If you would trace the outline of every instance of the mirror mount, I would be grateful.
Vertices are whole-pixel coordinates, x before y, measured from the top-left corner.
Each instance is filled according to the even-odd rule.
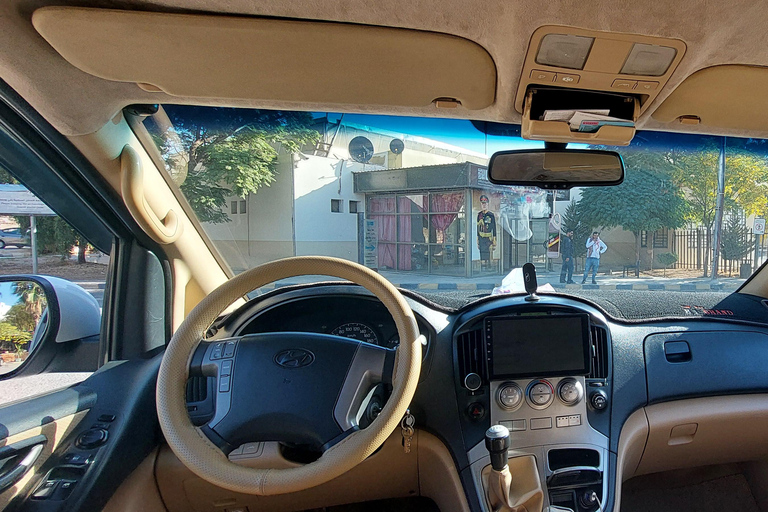
[[[567,147],[567,143],[545,141],[545,149],[549,150],[558,151],[565,151]]]

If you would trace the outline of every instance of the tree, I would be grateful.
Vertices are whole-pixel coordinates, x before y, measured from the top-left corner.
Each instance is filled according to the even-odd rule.
[[[311,127],[312,119],[309,113],[184,106],[165,106],[165,110],[172,125],[165,128],[148,126],[158,142],[169,172],[201,221],[219,223],[228,221],[229,217],[222,209],[226,204],[227,196],[237,195],[243,198],[264,186],[269,186],[275,179],[278,154],[281,148],[289,154],[297,152],[305,145],[317,143],[320,133]]]
[[[725,224],[723,228],[721,243],[721,254],[724,260],[729,261],[729,266],[732,267],[734,261],[741,260],[754,249],[754,243],[744,221],[743,217],[732,212]]]
[[[625,180],[621,185],[614,187],[603,187],[585,188],[576,206],[576,217],[589,228],[597,227],[606,228],[620,227],[633,233],[635,237],[636,261],[640,259],[641,231],[651,232],[664,228],[677,228],[683,225],[686,217],[687,207],[681,190],[669,177],[663,166],[663,159],[656,155],[649,155],[642,153],[632,153],[625,156]]]
[[[73,247],[78,247],[78,263],[86,263],[85,255],[89,246],[87,240],[77,232],[65,221],[57,216],[46,216],[44,217],[37,217],[36,223],[37,229],[37,240],[39,253],[47,254],[61,254],[63,259],[68,258]],[[30,229],[30,222],[29,217],[14,217],[22,230],[23,231]]]
[[[670,151],[668,157],[671,167],[671,176],[677,185],[682,188],[689,207],[686,218],[703,226],[707,234],[707,239],[711,241],[715,217],[719,147],[713,144],[702,148],[688,148]],[[725,177],[725,208],[730,210],[739,209],[750,215],[764,215],[768,210],[768,159],[749,149],[749,144],[736,146],[736,140],[732,145],[729,138],[726,156]],[[708,274],[707,258],[705,258],[704,275]]]
[[[675,264],[678,260],[678,255],[673,252],[669,252],[665,253],[657,254],[657,258],[664,267],[664,277],[666,277],[666,269],[671,265]]]

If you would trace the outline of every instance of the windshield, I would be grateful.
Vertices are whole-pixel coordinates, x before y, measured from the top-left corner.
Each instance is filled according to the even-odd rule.
[[[519,268],[527,262],[534,263],[542,290],[594,297],[610,291],[729,292],[738,288],[765,259],[764,215],[768,206],[768,145],[765,140],[639,132],[629,147],[599,147],[620,152],[627,171],[623,185],[555,191],[492,185],[487,178],[488,159],[495,151],[544,147],[544,143],[520,139],[518,127],[507,127],[504,136],[486,134],[470,121],[349,114],[313,113],[165,105],[143,121],[162,157],[169,180],[179,188],[209,238],[236,274],[270,260],[297,255],[337,256],[374,268],[396,285],[425,294],[467,291],[470,298],[523,291]],[[718,217],[718,189],[722,194],[722,215]],[[314,278],[294,278],[290,283],[304,283]]]

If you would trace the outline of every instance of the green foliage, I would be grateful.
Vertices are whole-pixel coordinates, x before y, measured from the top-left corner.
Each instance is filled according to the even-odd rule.
[[[281,148],[288,154],[298,152],[304,145],[317,143],[321,134],[311,127],[312,117],[307,113],[182,106],[164,106],[173,127],[163,130],[148,121],[146,125],[156,140],[161,140],[160,148],[169,172],[182,191],[200,220],[208,222],[219,223],[229,221],[229,216],[221,209],[227,205],[227,197],[234,195],[244,198],[275,181],[278,155]]]
[[[18,182],[8,171],[1,167],[0,168],[0,184],[17,184]]]
[[[5,321],[22,331],[32,332],[35,328],[37,321],[33,314],[25,308],[25,304],[20,303],[14,305],[9,309],[4,317]]]
[[[721,238],[721,254],[724,259],[730,261],[742,259],[754,249],[754,241],[746,226],[742,217],[738,215],[731,214],[723,227]]]
[[[23,331],[6,321],[0,322],[0,350],[16,352],[20,352],[27,346],[30,341],[32,336],[32,332]]]
[[[664,268],[664,277],[666,277],[666,271],[669,266],[675,264],[678,260],[678,254],[671,252],[657,254],[657,258]]]
[[[596,187],[583,189],[581,197],[576,206],[576,218],[591,228],[609,228],[620,227],[635,234],[636,239],[636,256],[639,261],[639,238],[641,230],[651,232],[664,228],[678,228],[684,225],[688,209],[682,190],[670,178],[666,172],[664,160],[657,154],[639,152],[629,154],[624,157],[626,170],[624,183],[616,187]]]
[[[571,202],[568,205],[562,219],[562,232],[566,233],[570,231],[574,232],[573,240],[576,247],[580,247],[580,244],[584,244],[591,232],[591,226],[581,221],[577,209],[576,203]],[[574,253],[580,255],[579,250]]]
[[[67,258],[74,246],[87,243],[84,237],[78,233],[65,221],[57,216],[52,216],[48,217],[36,217],[38,253],[43,254],[60,254],[63,258]],[[16,217],[16,220],[24,233],[30,228],[30,222],[29,217]]]

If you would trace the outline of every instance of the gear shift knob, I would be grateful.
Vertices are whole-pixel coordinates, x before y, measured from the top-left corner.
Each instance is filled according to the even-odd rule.
[[[501,471],[507,466],[508,460],[508,450],[510,445],[509,434],[509,430],[505,427],[501,425],[494,425],[487,430],[485,436],[485,445],[490,454],[492,468],[496,471]]]

